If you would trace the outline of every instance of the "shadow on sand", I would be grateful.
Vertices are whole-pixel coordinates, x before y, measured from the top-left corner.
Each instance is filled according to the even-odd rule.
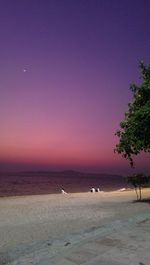
[[[146,198],[144,198],[140,200],[134,200],[133,203],[150,203],[150,197]]]

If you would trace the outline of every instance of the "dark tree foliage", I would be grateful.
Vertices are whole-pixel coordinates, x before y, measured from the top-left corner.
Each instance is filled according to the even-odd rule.
[[[142,197],[142,191],[141,193],[143,185],[148,184],[149,180],[149,177],[148,177],[143,174],[135,174],[131,176],[128,176],[127,178],[127,182],[133,185],[134,188],[136,193],[137,199],[137,200],[141,201]]]
[[[142,82],[140,86],[135,85],[137,84],[131,84],[130,88],[133,94],[133,99],[128,105],[128,110],[125,114],[125,118],[120,124],[121,129],[116,132],[116,134],[119,138],[119,142],[116,146],[115,151],[116,152],[123,155],[122,156],[130,161],[130,165],[133,166],[133,155],[137,155],[142,151],[146,152],[150,152],[150,64],[146,67],[142,61],[140,64],[141,76]]]

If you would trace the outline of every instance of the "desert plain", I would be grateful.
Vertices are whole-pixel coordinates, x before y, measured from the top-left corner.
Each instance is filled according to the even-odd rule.
[[[34,195],[1,197],[0,200],[0,265],[78,265],[82,264],[93,265],[150,265],[150,205],[149,200],[150,192],[150,188],[143,188],[143,202],[136,202],[134,190],[119,191],[92,193],[88,192],[80,193],[69,193],[65,195],[61,194]]]

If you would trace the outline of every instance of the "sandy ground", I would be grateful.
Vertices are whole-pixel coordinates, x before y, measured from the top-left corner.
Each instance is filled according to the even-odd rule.
[[[134,191],[127,191],[123,192],[115,191],[117,192],[83,193],[69,194],[23,196],[0,198],[0,265],[10,264],[13,265],[46,265],[50,264],[55,265],[73,265],[77,264],[104,265],[126,265],[149,265],[150,263],[150,203],[147,201],[139,203],[135,202],[135,195]],[[147,199],[150,195],[150,189],[143,189],[143,197]]]

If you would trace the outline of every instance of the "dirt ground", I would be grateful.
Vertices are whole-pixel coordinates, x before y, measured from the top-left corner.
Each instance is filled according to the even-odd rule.
[[[89,193],[79,193],[69,194],[22,196],[0,198],[0,265],[10,264],[13,265],[49,265],[47,264],[69,265],[73,264],[108,265],[135,265],[148,265],[150,258],[149,248],[150,236],[150,204],[148,199],[150,195],[150,189],[143,189],[143,197],[145,201],[140,203],[135,201],[136,197],[134,191]]]

